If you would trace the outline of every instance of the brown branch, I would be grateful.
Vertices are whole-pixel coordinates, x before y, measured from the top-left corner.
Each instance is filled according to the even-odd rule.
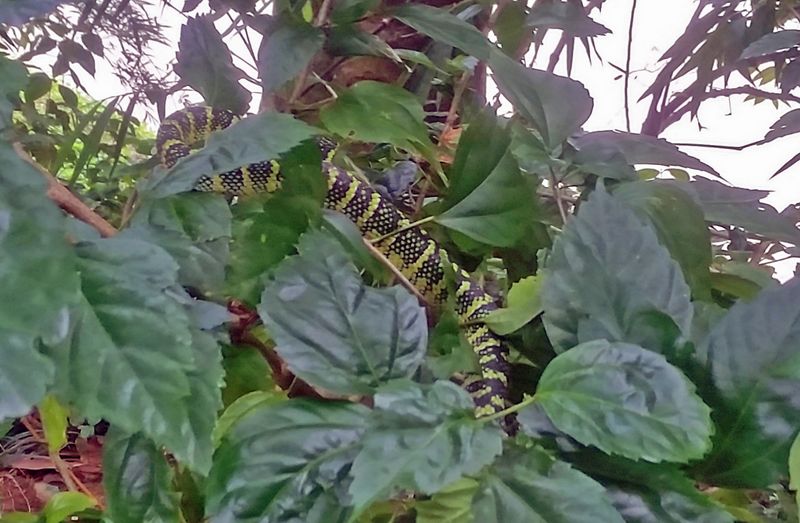
[[[21,145],[17,143],[14,148],[19,156],[35,168],[45,177],[48,182],[47,196],[53,201],[62,209],[77,219],[91,226],[100,233],[101,236],[108,237],[113,236],[117,232],[116,228],[103,218],[97,214],[45,169],[28,155]]]

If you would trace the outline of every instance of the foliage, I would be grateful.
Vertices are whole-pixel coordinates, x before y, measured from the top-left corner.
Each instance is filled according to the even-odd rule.
[[[176,7],[186,15],[173,71],[163,77],[151,64],[147,49],[164,38],[145,1],[0,2],[0,428],[12,438],[38,417],[43,427],[42,451],[57,465],[76,439],[72,426],[111,425],[102,437],[104,506],[78,491],[57,494],[36,514],[0,514],[0,521],[59,521],[70,516],[117,521],[308,522],[527,522],[634,521],[717,522],[786,520],[797,507],[783,483],[796,490],[800,468],[799,283],[777,283],[768,266],[778,255],[795,256],[800,245],[797,217],[764,204],[765,191],[730,187],[711,166],[660,137],[665,129],[712,97],[733,94],[797,103],[790,91],[800,84],[800,38],[787,22],[797,2],[701,1],[643,96],[652,105],[640,133],[581,129],[601,98],[570,77],[576,42],[587,48],[610,30],[592,18],[602,1],[471,2],[277,2],[270,16],[256,0],[211,1],[204,15],[197,0]],[[482,320],[511,347],[512,405],[499,414],[476,419],[470,396],[459,384],[479,366],[447,301],[439,311],[393,278],[392,256],[380,259],[342,214],[323,209],[326,189],[316,135],[329,135],[341,141],[334,163],[375,187],[429,233],[503,305]],[[187,88],[211,104],[242,114],[257,101],[262,111],[210,136],[203,147],[168,169],[158,165],[144,109],[160,115]],[[270,196],[239,198],[190,192],[198,179],[269,159],[279,161],[283,188]],[[132,92],[98,101],[79,91],[103,60]],[[541,52],[551,30],[561,34],[547,70],[531,69],[518,60],[531,47]],[[799,108],[781,115],[759,144],[800,132]],[[488,72],[514,111],[503,117],[480,96]],[[120,230],[106,239],[80,219],[99,213]],[[516,412],[520,433],[505,436],[499,420]],[[251,64],[228,48],[234,36],[245,42]],[[52,195],[57,183],[77,194],[78,204]],[[36,70],[37,59],[49,53],[54,65]],[[568,76],[552,73],[564,57]],[[750,82],[729,88],[732,77]]]

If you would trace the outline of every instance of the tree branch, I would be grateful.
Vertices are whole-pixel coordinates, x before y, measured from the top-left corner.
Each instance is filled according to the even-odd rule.
[[[63,185],[51,174],[28,155],[21,145],[17,143],[14,148],[19,156],[39,171],[46,179],[49,186],[46,195],[62,209],[77,219],[91,226],[100,233],[101,236],[108,237],[113,236],[117,232],[116,228],[103,218],[96,213],[68,189]]]

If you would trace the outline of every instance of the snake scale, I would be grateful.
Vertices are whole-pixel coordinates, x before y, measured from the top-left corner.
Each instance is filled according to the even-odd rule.
[[[373,241],[376,248],[383,253],[420,292],[431,303],[444,303],[448,292],[445,280],[445,253],[426,231],[412,225],[408,218],[387,198],[351,174],[331,163],[335,150],[332,141],[322,138],[318,140],[323,155],[323,172],[326,176],[328,189],[324,202],[326,208],[341,212],[354,222],[365,238]],[[477,416],[486,416],[503,410],[506,405],[510,367],[508,361],[508,349],[481,319],[497,308],[493,300],[467,272],[454,264],[456,311],[467,339],[477,354],[482,377],[466,385],[475,403]],[[239,118],[227,110],[196,106],[180,110],[164,119],[158,131],[156,146],[160,161],[167,167],[171,167],[180,159],[190,154],[190,145],[206,138],[213,131],[227,128]],[[277,159],[251,164],[219,175],[201,177],[195,186],[196,191],[215,192],[238,196],[279,190],[283,176]]]

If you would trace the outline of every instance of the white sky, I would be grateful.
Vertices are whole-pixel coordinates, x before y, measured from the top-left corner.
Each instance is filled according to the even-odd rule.
[[[607,62],[624,67],[631,0],[608,0],[600,12],[593,12],[592,17],[610,29],[613,33],[596,38],[597,49],[604,61],[589,64],[582,46],[576,46],[573,77],[585,84],[595,101],[593,114],[585,126],[585,130],[625,129],[622,79],[615,79],[620,73]],[[689,147],[681,148],[711,165],[733,185],[775,191],[765,200],[780,210],[790,204],[800,201],[799,164],[770,181],[769,176],[800,149],[800,135],[739,151]],[[633,133],[640,129],[650,100],[635,102],[657,73],[659,57],[682,32],[696,5],[695,0],[639,0],[636,13],[631,69],[638,72],[631,76],[631,120]],[[743,103],[743,95],[730,100],[720,98],[703,102],[699,114],[703,129],[699,129],[697,121],[690,121],[687,115],[661,135],[672,142],[740,145],[762,138],[773,122],[788,109],[784,106],[776,110],[770,101],[754,106],[751,102]],[[124,92],[114,76],[98,62],[98,73],[95,80],[87,79],[86,84],[96,99]],[[176,43],[184,16],[167,7],[160,9],[161,1],[153,10],[159,21],[167,27],[167,36]],[[158,49],[156,60],[166,68],[174,59],[175,45]],[[553,30],[535,66],[545,68],[549,57],[547,50],[557,38],[558,32]],[[787,279],[794,267],[794,261],[776,265],[781,279]],[[244,46],[236,39],[230,45],[234,53],[247,56]],[[562,60],[556,72],[565,75],[565,65]],[[254,98],[253,108],[257,107],[258,97]]]

